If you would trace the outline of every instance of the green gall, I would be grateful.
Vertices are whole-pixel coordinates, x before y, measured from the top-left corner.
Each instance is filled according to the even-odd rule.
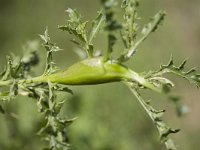
[[[41,76],[28,80],[26,80],[26,83],[37,82],[47,82],[49,81],[53,83],[68,85],[90,85],[107,83],[112,82],[118,82],[122,81],[127,82],[135,82],[154,91],[161,92],[160,90],[143,77],[138,74],[125,66],[120,64],[115,61],[110,60],[108,61],[103,61],[106,60],[102,57],[98,57],[94,58],[89,58],[74,64],[66,70],[62,71],[49,75],[45,76]]]

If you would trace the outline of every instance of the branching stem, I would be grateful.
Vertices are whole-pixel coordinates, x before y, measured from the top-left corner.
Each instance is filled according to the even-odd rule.
[[[165,145],[168,150],[177,150],[177,149],[172,139],[168,138],[168,135],[171,133],[175,133],[179,131],[177,128],[177,130],[173,130],[166,126],[160,118],[163,115],[164,111],[165,110],[158,111],[156,110],[146,102],[143,99],[140,95],[137,90],[132,84],[133,83],[126,83],[126,84],[131,91],[135,96],[147,113],[156,126],[161,137],[161,140],[164,141]]]
[[[121,62],[123,62],[129,60],[135,53],[138,47],[150,34],[150,33],[154,32],[157,28],[158,26],[161,22],[166,14],[164,11],[160,11],[154,18],[153,22],[150,25],[150,23],[148,24],[146,29],[144,30],[146,30],[142,37],[134,44],[133,45],[132,47],[128,48],[128,50],[117,59]]]

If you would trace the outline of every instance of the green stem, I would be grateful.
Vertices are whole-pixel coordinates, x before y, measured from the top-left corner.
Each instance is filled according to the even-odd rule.
[[[39,76],[37,77],[36,77],[28,79],[22,79],[18,80],[18,83],[27,83],[27,84],[31,83],[35,83],[48,82],[48,80],[47,76]],[[9,80],[3,81],[0,80],[0,86],[10,86],[13,82],[13,80]]]
[[[28,83],[26,84],[33,83],[37,83],[46,82],[47,84],[48,80],[48,76],[47,76],[41,75],[43,76],[40,76],[28,79],[19,80],[19,83]]]
[[[158,111],[154,109],[150,105],[146,103],[137,91],[133,86],[131,83],[125,83],[131,91],[135,96],[147,113],[148,115],[154,123],[156,126],[161,137],[162,138],[164,138],[164,142],[167,149],[168,150],[177,150],[177,149],[172,139],[168,138],[167,136],[171,133],[175,133],[179,131],[180,130],[172,130],[168,127],[165,124],[160,118],[161,117],[157,117],[157,115],[162,116],[162,113],[163,115],[164,111]]]
[[[135,53],[139,45],[145,40],[146,40],[149,35],[156,30],[158,26],[163,19],[166,14],[164,11],[160,11],[154,18],[155,20],[151,23],[149,28],[147,32],[132,46],[124,53],[126,54],[122,54],[118,59],[118,61],[123,62],[129,60]]]
[[[131,70],[129,70],[131,73],[131,79],[134,81],[136,81],[143,86],[154,91],[158,93],[162,93],[162,89],[155,86],[146,79],[145,78],[141,76],[137,73]]]
[[[18,83],[21,84],[26,83],[24,84],[35,83],[47,82],[49,81],[53,83],[68,85],[93,85],[107,83],[112,82],[116,82],[125,81],[137,83],[139,85],[157,92],[160,93],[163,91],[160,88],[155,86],[145,78],[134,71],[114,61],[110,60],[105,62],[104,58],[100,57],[95,57],[97,58],[92,58],[84,60],[73,65],[66,70],[62,71],[49,75],[43,75],[38,77],[27,79],[18,80]],[[9,82],[4,81],[1,85],[6,85],[10,83],[11,82],[12,84],[12,81],[7,81]]]

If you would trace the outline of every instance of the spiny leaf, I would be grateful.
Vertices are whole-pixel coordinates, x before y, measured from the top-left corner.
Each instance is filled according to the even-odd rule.
[[[124,51],[118,59],[119,62],[124,62],[130,59],[133,55],[134,54],[136,53],[138,47],[150,34],[151,33],[155,31],[158,27],[162,21],[163,21],[166,14],[164,11],[159,11],[151,20],[142,30],[142,37],[138,40],[132,44],[131,45],[133,46],[129,47],[128,48],[125,52]]]
[[[177,133],[181,130],[179,129],[172,129],[168,127],[167,128],[163,128],[165,129],[163,130],[161,136],[161,140],[165,142],[165,141],[169,140],[166,138],[171,134]],[[162,126],[160,123],[159,126]]]
[[[46,27],[46,31],[45,29],[44,35],[40,35],[40,37],[44,40],[44,44],[43,45],[45,48],[47,52],[46,61],[46,67],[44,72],[43,75],[46,75],[44,76],[54,73],[58,69],[53,59],[53,53],[61,50],[63,50],[58,47],[57,45],[56,47],[56,44],[51,43],[50,38],[48,33],[48,29]]]
[[[138,26],[137,21],[139,18],[137,12],[137,8],[139,5],[139,4],[138,0],[124,0],[121,5],[121,6],[124,10],[125,11],[124,16],[125,23],[124,21],[123,26],[123,30],[121,32],[122,38],[126,48],[129,48],[133,46],[136,39],[136,33],[138,29]]]
[[[89,40],[91,41],[88,41],[87,32],[86,26],[88,22],[87,21],[83,22],[82,20],[82,16],[75,10],[70,8],[65,11],[69,14],[69,18],[66,23],[65,25],[59,26],[57,27],[60,29],[64,31],[66,31],[70,34],[72,34],[80,41],[77,41],[75,42],[79,44],[77,45],[81,45],[83,49],[87,52],[88,57],[92,57],[93,55],[93,45],[91,44],[92,40],[96,33],[94,32],[97,32],[97,27],[98,29],[100,24],[96,26],[96,31],[93,30],[90,38]]]
[[[47,44],[50,40],[50,38],[48,34],[48,29],[47,27],[44,33],[44,35],[39,35],[40,37],[44,42],[45,43]]]
[[[178,68],[179,70],[183,70],[185,66],[186,62],[187,64],[187,59],[185,59],[180,65]]]
[[[44,140],[49,142],[49,147],[47,148],[54,149],[69,149],[69,142],[67,133],[66,128],[68,126],[72,123],[74,119],[70,119],[64,118],[59,117],[59,113],[64,103],[64,101],[62,102],[57,102],[55,92],[59,90],[63,91],[66,90],[68,91],[68,89],[60,87],[58,86],[60,85],[53,84],[49,82],[48,83],[47,92],[43,91],[44,92],[39,91],[40,93],[40,98],[38,102],[40,110],[45,114],[46,123],[45,126],[42,127],[38,133],[39,135],[43,137]]]
[[[188,75],[193,73],[196,72],[196,68],[191,68],[189,71],[185,72],[185,75]]]
[[[167,65],[161,65],[160,68],[165,69],[163,68],[168,68],[174,65],[173,56],[171,55],[170,59]]]
[[[24,78],[28,75],[28,71],[29,73],[31,67],[38,64],[39,59],[35,51],[30,52],[30,45],[29,45],[31,42],[24,47],[24,51],[26,47],[26,54],[21,58],[11,53],[11,55],[9,56],[7,56],[7,63],[4,70],[1,74],[0,76],[2,81],[5,81],[10,79],[10,82],[13,79],[20,79]],[[32,48],[34,47],[32,44]]]
[[[186,79],[192,83],[194,83],[199,89],[200,85],[200,74],[196,73],[196,69],[194,68],[191,69],[187,71],[184,71],[187,60],[185,59],[179,66],[175,66],[173,62],[173,58],[171,58],[169,63],[167,64],[169,65],[161,65],[160,70],[157,71],[152,74],[152,76],[156,76],[161,75],[165,73],[172,73],[176,75],[180,76]]]
[[[145,102],[143,98],[140,95],[137,90],[132,84],[127,84],[129,88],[136,97],[140,103],[146,111],[156,126],[158,130],[161,137],[161,141],[164,142],[168,150],[177,150],[176,146],[172,140],[172,139],[169,138],[169,135],[173,133],[176,133],[181,130],[178,129],[174,130],[169,127],[162,121],[161,117],[163,116],[164,112],[164,110],[158,111],[151,106],[150,103]]]
[[[81,14],[80,14],[74,9],[69,8],[65,11],[67,12],[69,16],[69,20],[68,21],[72,23],[77,23],[81,22],[82,17]]]
[[[7,65],[6,65],[4,70],[1,74],[2,79],[0,80],[5,81],[11,79],[23,78],[21,77],[23,77],[25,73],[24,72],[24,67],[23,63],[20,58],[16,56],[13,53],[11,56],[7,56]]]
[[[145,34],[143,35],[148,36],[148,34],[152,33],[150,32],[155,32],[158,27],[164,19],[164,18],[166,14],[166,12],[164,11],[159,11],[151,20],[146,26],[145,24],[145,26],[142,30],[142,34]]]
[[[89,43],[90,45],[93,39],[99,31],[101,29],[102,25],[105,20],[105,17],[102,10],[101,10],[98,15],[96,19],[94,20],[93,20],[92,24],[92,28],[90,32],[89,41]]]
[[[77,37],[77,38],[83,42],[87,42],[86,32],[85,31],[87,22],[80,24],[74,28],[70,25],[68,25],[58,26],[58,28],[64,31],[66,31],[70,34],[72,34]]]
[[[65,11],[68,13],[69,19],[67,20],[66,25],[59,26],[58,28],[64,31],[66,31],[70,34],[72,34],[77,37],[77,38],[83,42],[87,42],[86,28],[87,22],[88,21],[84,22],[82,20],[82,16],[74,9],[69,8]]]

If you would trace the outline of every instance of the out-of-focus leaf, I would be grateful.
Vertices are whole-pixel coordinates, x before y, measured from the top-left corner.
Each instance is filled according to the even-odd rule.
[[[109,44],[108,42],[108,48],[110,52],[113,52],[113,47],[115,44],[117,40],[116,36],[113,34],[109,34],[108,36],[108,40]]]
[[[18,93],[18,85],[16,81],[13,81],[13,83],[10,88],[9,96],[16,96]]]
[[[114,11],[114,7],[118,5],[118,1],[112,0],[103,0],[101,1],[104,8],[105,16],[105,26],[104,30],[107,32],[108,44],[107,51],[105,59],[108,59],[113,51],[113,47],[115,44],[117,40],[116,33],[118,33],[122,27],[121,23],[118,21],[117,20],[115,15],[116,11],[115,9]]]
[[[0,104],[0,113],[5,114],[5,112],[2,106]]]
[[[11,74],[12,62],[11,57],[7,56],[7,66],[6,64],[5,70],[2,74],[2,80],[5,81],[3,80],[8,80]]]

